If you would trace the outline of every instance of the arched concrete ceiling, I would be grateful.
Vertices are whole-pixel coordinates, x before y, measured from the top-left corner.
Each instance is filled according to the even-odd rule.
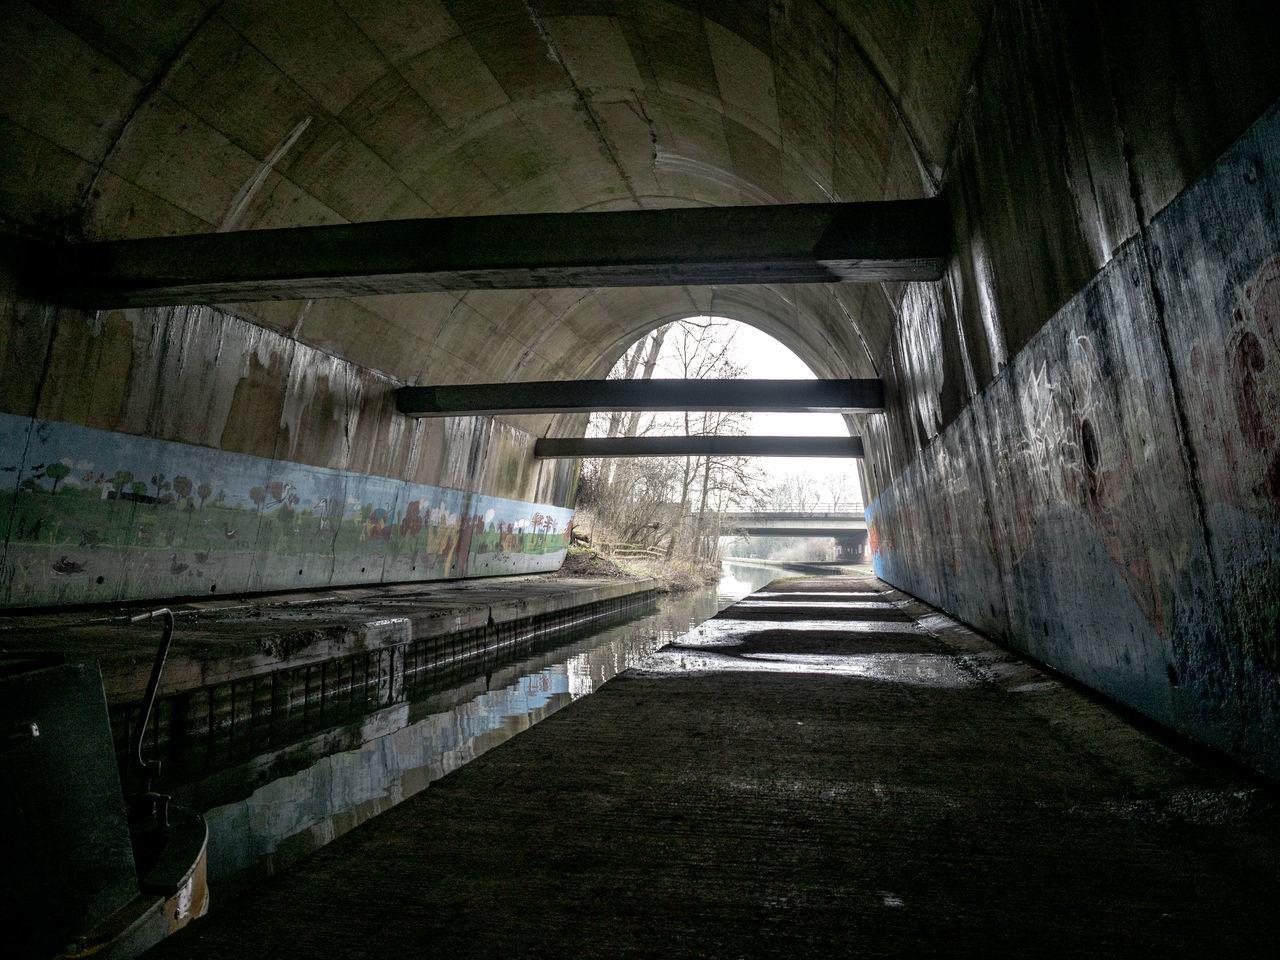
[[[990,0],[709,0],[702,2],[551,0],[144,0],[107,4],[94,0],[5,1],[0,87],[3,104],[0,214],[19,230],[43,236],[104,239],[418,217],[909,198],[936,193],[987,24]],[[873,376],[894,320],[889,298],[873,285],[474,292],[238,305],[237,312],[347,359],[409,381],[438,382],[600,376],[633,339],[667,319],[707,311],[750,322],[778,336],[824,375]]]

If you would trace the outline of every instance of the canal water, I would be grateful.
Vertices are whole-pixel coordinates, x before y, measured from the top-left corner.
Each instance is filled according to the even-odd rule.
[[[412,796],[433,782],[601,685],[781,574],[778,570],[725,561],[720,583],[701,590],[662,598],[647,612],[629,615],[608,625],[562,635],[540,650],[519,652],[509,663],[480,667],[488,671],[419,701],[395,704],[283,748],[257,755],[241,764],[167,787],[177,804],[204,812],[209,828],[209,875],[215,885],[232,894],[247,882],[274,873],[369,818]]]

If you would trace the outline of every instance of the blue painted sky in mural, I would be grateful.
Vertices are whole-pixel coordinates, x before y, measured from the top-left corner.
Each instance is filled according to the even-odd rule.
[[[132,474],[132,481],[147,484],[149,493],[156,493],[151,477],[187,477],[194,489],[207,482],[211,498],[233,507],[256,508],[251,491],[279,484],[263,505],[266,510],[289,498],[296,509],[335,514],[333,504],[341,502],[344,516],[352,517],[366,504],[390,518],[399,518],[408,502],[421,501],[434,522],[453,522],[465,506],[465,492],[289,462],[104,431],[61,422],[35,420],[0,413],[0,489],[13,489],[26,478],[34,478],[46,490],[53,485],[46,473],[49,463],[63,462],[71,471],[58,486],[107,486],[121,469]],[[534,511],[555,517],[557,528],[563,528],[572,516],[573,510],[475,494],[470,509],[488,523],[499,517],[521,529]]]

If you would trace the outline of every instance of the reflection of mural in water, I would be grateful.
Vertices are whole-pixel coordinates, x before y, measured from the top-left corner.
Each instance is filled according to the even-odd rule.
[[[573,512],[566,508],[536,504],[94,430],[73,425],[0,415],[0,509],[8,520],[0,603],[11,606],[184,595],[397,580],[421,580],[556,569],[563,557]]]

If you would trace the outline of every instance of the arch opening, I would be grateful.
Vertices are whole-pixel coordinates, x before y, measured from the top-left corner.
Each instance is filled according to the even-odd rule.
[[[718,556],[722,538],[734,533],[724,518],[736,510],[835,512],[861,509],[862,483],[858,461],[817,458],[706,456],[583,460],[577,507],[603,526],[615,541],[670,557],[680,554],[699,561]],[[632,341],[615,361],[607,376],[612,379],[814,379],[815,369],[778,338],[756,326],[728,317],[701,313],[661,323]],[[590,415],[584,433],[589,437],[726,436],[850,436],[850,422],[838,414],[690,411],[678,412],[603,412]],[[816,550],[816,559],[833,559],[836,549],[828,537]]]

